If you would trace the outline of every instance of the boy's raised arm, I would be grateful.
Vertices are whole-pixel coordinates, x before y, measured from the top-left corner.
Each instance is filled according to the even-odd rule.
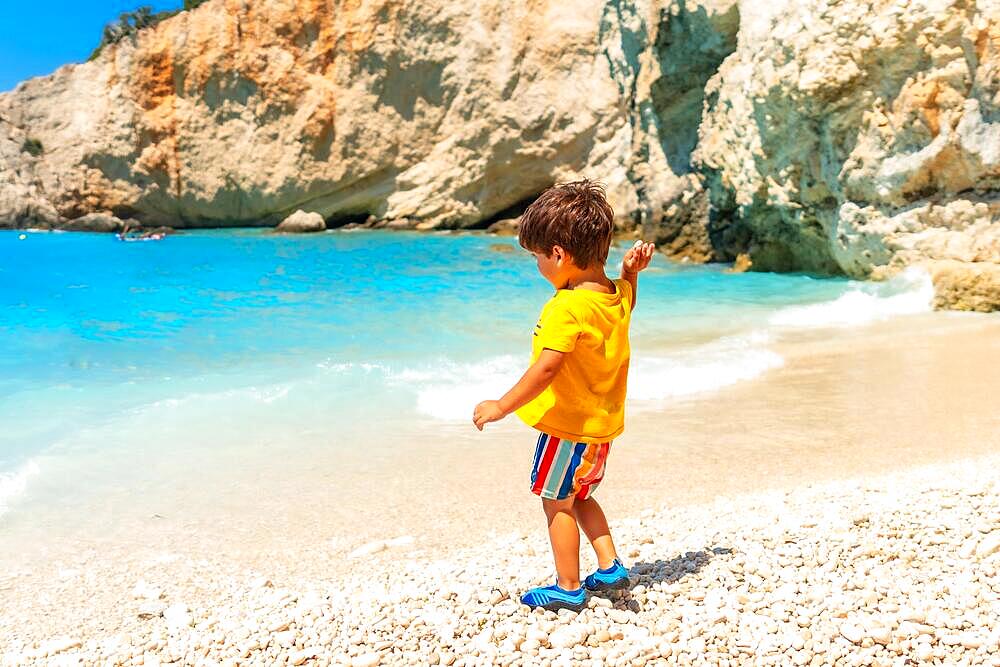
[[[552,382],[562,365],[565,353],[546,348],[541,353],[536,361],[527,370],[516,384],[498,400],[489,400],[480,402],[474,410],[473,421],[478,430],[482,431],[485,424],[502,419],[535,398]]]
[[[622,265],[621,278],[626,280],[631,284],[633,298],[632,303],[633,311],[637,301],[637,283],[638,273],[649,265],[656,246],[652,243],[644,243],[638,239],[635,244],[625,254]]]

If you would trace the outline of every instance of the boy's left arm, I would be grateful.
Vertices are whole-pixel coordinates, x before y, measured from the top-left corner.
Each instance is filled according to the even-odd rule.
[[[482,431],[485,424],[501,420],[539,395],[553,380],[563,364],[565,353],[546,348],[541,353],[535,363],[530,366],[518,382],[498,400],[489,400],[480,402],[474,410],[473,421],[478,430]]]
[[[638,273],[648,267],[653,255],[655,248],[654,243],[645,243],[640,240],[635,243],[633,247],[626,252],[622,263],[621,277],[629,282],[632,289],[632,309],[634,310],[637,300],[638,278]]]

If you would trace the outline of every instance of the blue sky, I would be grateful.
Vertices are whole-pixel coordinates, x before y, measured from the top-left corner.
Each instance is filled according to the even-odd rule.
[[[180,0],[0,0],[0,92],[9,90],[25,79],[50,73],[64,63],[85,61],[99,42],[105,24],[117,18],[119,14],[145,4],[151,5],[156,11],[177,8],[184,4]]]

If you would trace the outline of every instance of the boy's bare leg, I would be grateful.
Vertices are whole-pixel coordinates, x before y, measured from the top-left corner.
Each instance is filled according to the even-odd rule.
[[[573,508],[575,498],[571,497],[563,500],[542,499],[543,507],[547,518],[549,535],[554,557],[557,574],[558,585],[565,590],[576,590],[580,588],[579,552],[580,534]]]
[[[589,498],[585,500],[576,500],[573,506],[577,522],[587,536],[597,556],[599,567],[603,569],[610,567],[617,558],[617,554],[604,513],[595,499]]]

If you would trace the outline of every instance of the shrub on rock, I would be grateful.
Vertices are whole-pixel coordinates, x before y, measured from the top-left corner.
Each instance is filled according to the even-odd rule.
[[[40,140],[33,138],[26,138],[22,146],[22,151],[28,153],[34,157],[38,157],[44,152],[44,148]]]

